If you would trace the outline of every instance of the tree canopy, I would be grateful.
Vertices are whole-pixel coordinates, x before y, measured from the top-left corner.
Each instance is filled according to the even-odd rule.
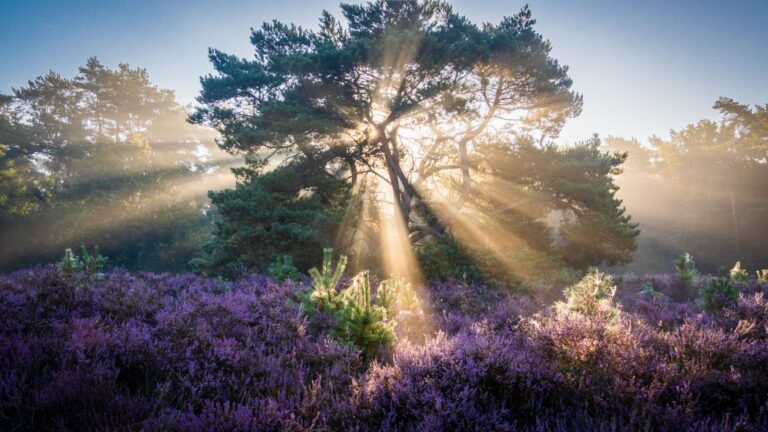
[[[768,105],[747,106],[728,98],[721,98],[713,105],[721,114],[721,120],[703,120],[670,132],[669,138],[652,137],[646,145],[633,141],[612,137],[606,140],[607,148],[630,152],[625,174],[619,179],[627,205],[645,228],[635,266],[646,271],[668,271],[670,259],[684,252],[692,253],[702,269],[714,273],[720,266],[739,261],[750,269],[764,265],[768,250],[760,237],[753,234],[763,231],[768,214]]]
[[[377,249],[384,236],[400,236],[399,244],[423,245],[428,242],[462,242],[494,252],[496,263],[515,271],[508,255],[525,249],[580,268],[604,262],[625,262],[633,248],[637,231],[614,197],[613,179],[624,156],[602,154],[592,140],[561,151],[552,144],[566,120],[580,113],[583,98],[572,90],[568,69],[551,56],[551,44],[533,29],[535,22],[528,7],[496,24],[474,24],[440,1],[377,1],[361,5],[341,4],[343,21],[324,11],[317,31],[274,21],[252,32],[255,58],[244,59],[211,49],[209,57],[217,73],[201,78],[202,90],[193,121],[215,127],[222,135],[221,148],[244,155],[249,166],[240,172],[243,187],[274,168],[319,173],[346,181],[353,196],[346,205],[372,201],[366,212],[358,205],[359,217],[345,218],[338,230],[354,254]],[[220,244],[225,244],[234,229],[219,230]],[[552,213],[559,214],[559,233],[552,234]],[[319,190],[300,177],[304,192]],[[233,217],[223,223],[244,224],[244,220]]]
[[[0,255],[0,268],[6,269],[59,258],[65,248],[98,244],[113,264],[145,269],[182,270],[195,254],[208,233],[210,224],[203,210],[207,204],[206,191],[219,176],[216,170],[214,132],[186,122],[188,111],[176,102],[173,92],[153,86],[146,70],[123,64],[112,70],[95,58],[90,58],[74,78],[64,77],[53,71],[32,80],[0,100],[0,232],[4,244],[14,244]]]

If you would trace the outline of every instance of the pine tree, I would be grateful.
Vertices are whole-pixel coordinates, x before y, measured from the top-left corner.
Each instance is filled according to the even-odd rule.
[[[201,104],[191,120],[216,128],[222,135],[221,148],[247,158],[243,189],[265,177],[274,166],[296,173],[299,185],[275,205],[275,212],[291,212],[296,199],[301,201],[308,190],[325,195],[324,205],[331,209],[346,192],[375,196],[380,207],[390,207],[407,231],[408,240],[417,247],[427,239],[448,243],[459,240],[482,249],[478,256],[492,252],[505,273],[531,265],[507,260],[519,252],[550,259],[549,267],[567,264],[581,269],[604,262],[625,263],[633,250],[638,231],[614,196],[613,178],[624,157],[602,153],[591,143],[572,150],[557,150],[553,143],[566,120],[581,113],[582,97],[571,90],[572,82],[565,67],[551,56],[551,46],[534,28],[535,21],[528,7],[496,24],[477,25],[455,12],[447,3],[431,0],[380,1],[359,5],[341,5],[346,24],[324,11],[317,32],[277,22],[265,23],[251,35],[256,57],[249,60],[211,49],[209,56],[216,73],[202,78]],[[253,226],[248,211],[229,214],[220,225],[214,249],[225,250],[234,244],[243,256],[255,256],[248,268],[266,265],[255,249],[268,248],[274,253],[292,253],[278,240],[244,242],[241,235]],[[569,219],[562,236],[566,247],[554,245],[550,230],[538,215],[559,212]],[[508,233],[503,240],[474,233],[471,241],[457,237],[464,220],[473,220],[479,233]],[[347,189],[320,188],[307,180],[311,174],[345,182]],[[218,207],[241,206],[241,190],[213,198]],[[363,232],[375,232],[382,228],[365,218],[356,218]],[[372,187],[371,177],[380,180],[390,199]],[[321,235],[332,239],[337,232],[325,232]],[[310,230],[318,225],[301,223]]]
[[[371,292],[369,271],[364,271],[357,275],[350,286],[341,293],[344,303],[337,313],[337,324],[332,333],[334,337],[350,345],[362,350],[365,362],[371,361],[378,354],[383,352],[391,347],[395,339],[394,329],[395,321],[388,317],[386,306],[371,301]]]

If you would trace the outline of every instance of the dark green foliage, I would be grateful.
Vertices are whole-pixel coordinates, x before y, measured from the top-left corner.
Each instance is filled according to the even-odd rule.
[[[716,313],[720,311],[725,307],[735,303],[739,297],[739,291],[735,286],[730,279],[719,277],[710,277],[700,289],[700,297],[699,301],[703,309],[711,313]]]
[[[292,280],[296,281],[301,279],[301,274],[293,264],[292,257],[289,255],[276,255],[272,264],[268,267],[267,272],[274,280],[281,282],[287,280]]]
[[[643,284],[643,289],[637,295],[648,300],[653,300],[663,302],[668,302],[669,298],[663,293],[655,290],[652,283],[648,282]]]
[[[423,276],[428,280],[439,280],[454,279],[472,281],[486,280],[486,274],[480,265],[475,264],[471,254],[467,252],[465,248],[455,242],[450,240],[442,241],[436,239],[428,241],[421,245],[416,250],[416,254]]]
[[[317,259],[324,247],[330,246],[343,215],[344,204],[347,199],[347,187],[344,182],[321,173],[300,172],[295,166],[287,166],[237,183],[235,188],[209,194],[211,201],[217,208],[217,219],[213,239],[204,247],[208,253],[206,258],[197,262],[200,268],[210,274],[235,277],[244,272],[256,272],[266,270],[275,255],[290,255],[299,271],[305,271],[318,263]]]
[[[308,271],[312,279],[312,285],[305,291],[298,294],[301,309],[305,314],[311,318],[316,312],[327,313],[333,315],[337,313],[339,309],[343,307],[338,295],[337,289],[347,265],[347,257],[343,255],[339,257],[339,259],[335,266],[333,264],[333,251],[330,247],[323,249],[323,256],[321,269],[313,268]]]
[[[37,148],[28,144],[33,138],[33,128],[19,122],[20,113],[14,111],[12,107],[13,97],[0,94],[0,221],[6,222],[12,218],[28,214],[37,210],[46,202],[47,196],[46,189],[51,186],[43,174],[36,169],[32,156]]]
[[[683,253],[674,262],[677,278],[684,291],[689,293],[694,289],[695,285],[699,278],[699,274],[697,270],[692,256],[688,253]]]
[[[567,275],[569,269],[585,270],[591,266],[627,263],[636,247],[636,239],[639,234],[638,225],[626,214],[621,201],[615,196],[618,189],[613,178],[622,172],[620,168],[627,154],[605,152],[600,148],[601,142],[597,137],[566,148],[561,148],[552,144],[541,146],[528,137],[519,139],[513,143],[488,141],[477,147],[486,160],[481,166],[489,175],[487,181],[478,184],[472,195],[473,204],[482,209],[486,217],[477,219],[479,232],[487,232],[491,242],[502,238],[496,249],[516,251],[518,255],[505,257],[502,267],[516,271],[523,280],[558,279],[558,274]],[[537,269],[531,274],[524,273],[531,268]]]
[[[322,318],[331,318],[333,322],[329,330],[332,337],[361,351],[366,362],[386,355],[394,342],[395,338],[394,329],[397,323],[396,318],[400,312],[415,312],[420,310],[419,300],[410,284],[401,279],[390,279],[381,282],[373,296],[369,271],[364,271],[355,276],[347,288],[338,290],[347,262],[347,257],[342,255],[334,267],[332,249],[326,248],[323,252],[323,261],[321,269],[313,268],[309,271],[312,278],[312,285],[306,290],[296,295],[301,310],[310,320],[310,324],[321,326]]]
[[[102,270],[108,260],[107,257],[100,254],[99,245],[94,246],[93,255],[89,254],[87,248],[83,245],[81,245],[81,255],[80,259],[82,263],[83,270],[90,274],[94,274]]]
[[[68,248],[65,251],[64,256],[61,261],[57,264],[59,268],[63,273],[68,275],[80,270],[81,264],[77,256],[73,254],[72,250]]]

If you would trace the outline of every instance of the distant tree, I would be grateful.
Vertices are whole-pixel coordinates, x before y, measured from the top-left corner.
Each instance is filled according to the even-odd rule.
[[[737,139],[732,141],[729,150],[738,154],[741,160],[768,164],[768,103],[763,105],[757,105],[753,108],[737,102],[730,98],[721,98],[715,103],[714,108],[719,110],[724,117],[723,128],[733,131]]]
[[[201,105],[191,119],[214,127],[222,133],[221,148],[246,156],[249,179],[237,187],[244,188],[277,165],[305,172],[310,171],[346,181],[353,194],[373,194],[383,212],[388,206],[406,229],[407,240],[416,245],[426,241],[451,242],[462,220],[505,225],[507,231],[533,227],[544,254],[579,255],[570,261],[580,267],[605,261],[625,262],[638,232],[613,197],[612,176],[624,158],[601,154],[591,143],[573,150],[557,151],[551,144],[567,119],[581,112],[582,97],[572,91],[567,69],[550,56],[551,46],[535,29],[529,8],[496,24],[476,25],[456,13],[446,3],[435,1],[378,1],[361,5],[341,4],[346,26],[326,11],[321,15],[319,32],[277,22],[266,23],[251,35],[256,55],[251,61],[211,50],[209,55],[217,74],[202,78]],[[506,177],[512,182],[501,187],[513,193],[540,193],[536,218],[479,200],[489,180]],[[571,226],[562,238],[567,245],[555,250],[542,217],[557,209]],[[520,161],[530,175],[518,178],[510,167],[499,166],[494,157],[505,152],[531,157]],[[571,244],[587,231],[603,233],[609,232],[599,243]],[[239,228],[219,226],[218,243],[224,247]],[[591,177],[580,176],[567,160],[572,156],[582,159],[573,163],[594,171]],[[586,179],[591,190],[569,191],[564,188]],[[227,222],[247,227],[244,219]],[[537,170],[536,158],[548,169]],[[302,186],[309,186],[305,177],[297,179]],[[273,245],[253,244],[253,248],[269,248]],[[505,247],[512,251],[520,245],[510,244]],[[383,229],[374,225],[368,232]]]
[[[32,157],[38,148],[32,143],[31,128],[18,122],[18,114],[11,105],[13,97],[5,95],[0,95],[0,223],[6,222],[11,218],[28,214],[38,209],[46,200],[45,186],[46,182],[45,177],[36,169]]]
[[[65,248],[77,248],[80,244],[99,245],[112,264],[147,270],[183,270],[206,238],[210,223],[204,212],[206,181],[217,176],[210,158],[215,150],[214,132],[186,123],[187,111],[175,101],[173,92],[152,86],[146,70],[122,64],[111,70],[92,57],[71,80],[53,72],[29,81],[26,86],[15,89],[12,96],[4,97],[0,120],[0,205],[3,219],[0,235],[5,245],[0,254],[0,270],[56,259]]]
[[[613,136],[609,136],[604,139],[603,144],[605,149],[611,152],[626,153],[627,157],[625,162],[622,166],[624,172],[647,170],[653,164],[654,150],[649,146],[644,146],[636,139],[627,139]]]
[[[749,107],[728,98],[721,98],[713,105],[723,115],[719,121],[704,120],[670,132],[669,138],[652,137],[643,156],[645,166],[629,166],[627,175],[618,181],[626,193],[624,197],[631,211],[637,214],[644,230],[646,239],[641,239],[640,257],[642,265],[651,265],[650,257],[661,257],[667,262],[680,253],[690,252],[696,256],[701,268],[708,272],[715,272],[719,266],[739,261],[749,268],[758,268],[768,262],[768,247],[757,233],[761,233],[768,218],[768,115],[768,104]],[[647,270],[660,271],[667,267],[655,267]]]

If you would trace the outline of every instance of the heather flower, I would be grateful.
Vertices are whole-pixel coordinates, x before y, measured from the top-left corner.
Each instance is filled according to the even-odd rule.
[[[755,279],[740,284],[741,295],[724,303],[717,314],[705,313],[695,301],[680,301],[673,295],[679,287],[673,275],[626,276],[618,285],[601,275],[582,294],[594,307],[554,308],[534,297],[459,281],[440,281],[419,288],[419,313],[397,313],[396,339],[386,362],[366,361],[359,351],[330,336],[336,320],[312,324],[291,299],[308,288],[303,282],[252,275],[230,283],[195,276],[108,271],[103,278],[78,279],[65,275],[55,265],[0,275],[0,430],[144,430],[148,431],[381,430],[704,430],[767,430],[768,422],[768,285]],[[621,314],[605,314],[609,299],[614,287],[623,309]],[[370,283],[369,304],[383,308],[374,283]]]

